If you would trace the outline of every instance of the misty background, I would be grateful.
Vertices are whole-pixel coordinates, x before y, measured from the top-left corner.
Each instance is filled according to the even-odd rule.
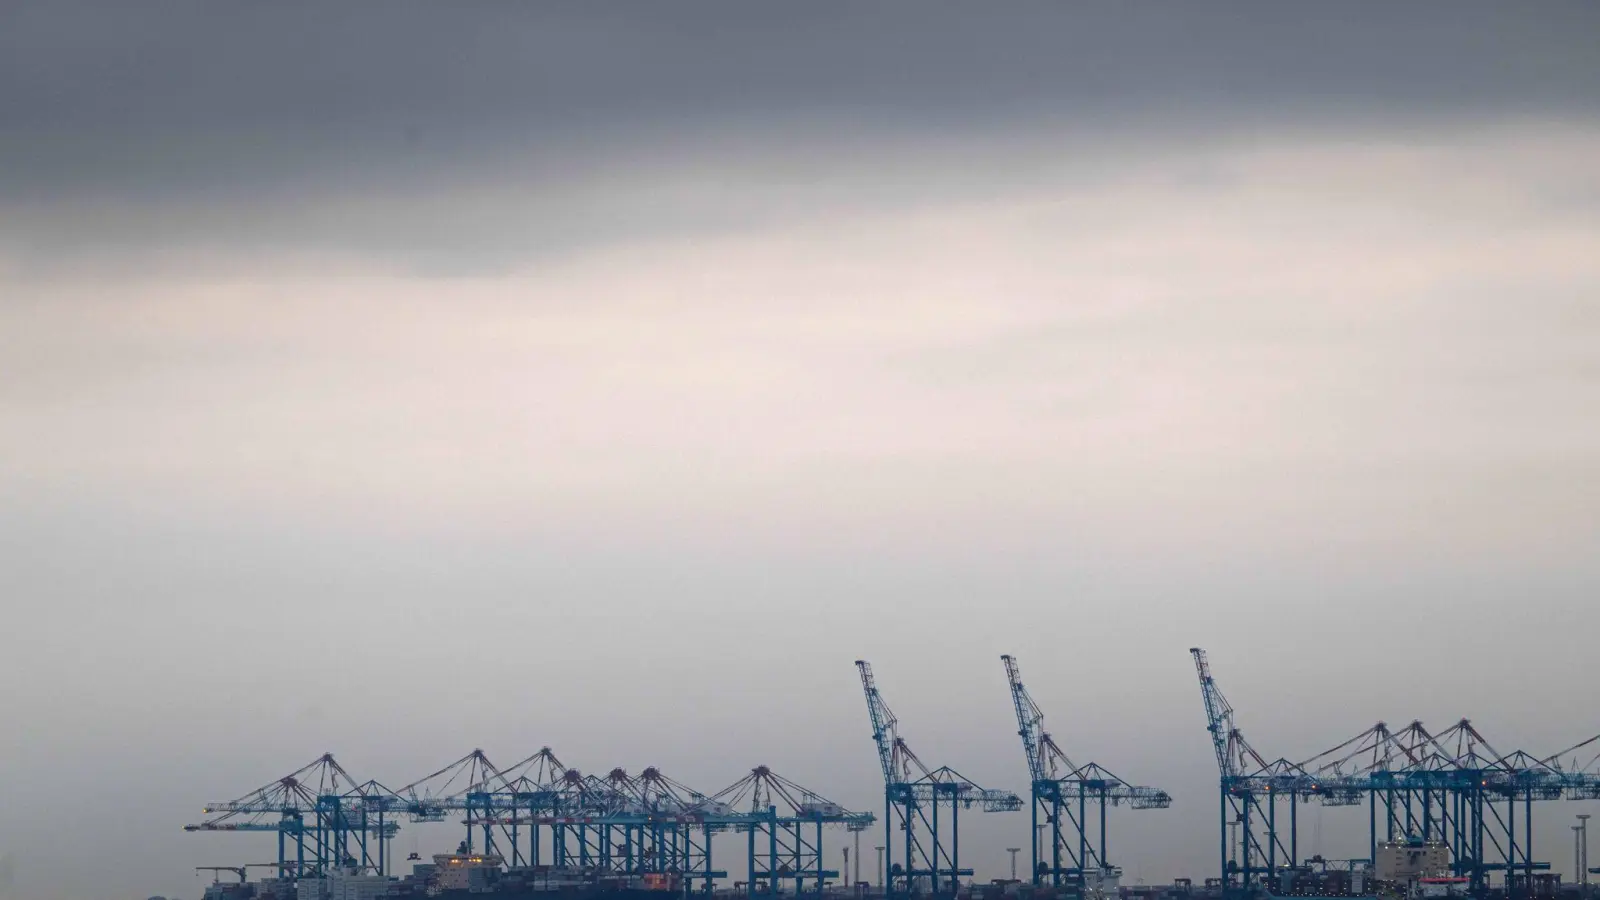
[[[331,750],[354,776],[403,785],[478,747],[504,765],[546,746],[583,771],[651,766],[709,793],[763,764],[852,808],[882,812],[880,777],[853,660],[868,658],[913,750],[985,784],[1026,794],[1027,775],[998,655],[1012,652],[1066,752],[1174,794],[1170,810],[1113,813],[1112,855],[1131,883],[1215,874],[1215,767],[1187,647],[1203,645],[1248,737],[1267,755],[1306,759],[1374,723],[1473,721],[1501,750],[1551,754],[1600,730],[1591,661],[1600,570],[1600,10],[1591,4],[873,4],[30,4],[0,7],[0,792],[0,898],[199,896],[194,866],[270,861],[271,835],[183,834],[206,802],[234,798]],[[1008,874],[1006,847],[1029,844],[1026,812],[964,817],[962,851],[982,880]],[[1365,812],[1311,809],[1301,847],[1332,858],[1361,854]],[[1595,804],[1544,803],[1533,853],[1570,872],[1569,816]],[[395,852],[449,850],[459,827],[405,825]],[[738,878],[737,840],[717,849]]]

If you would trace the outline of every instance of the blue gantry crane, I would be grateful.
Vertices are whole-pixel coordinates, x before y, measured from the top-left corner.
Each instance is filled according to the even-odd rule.
[[[504,830],[507,848],[511,852],[506,861],[514,867],[543,865],[544,826],[555,828],[554,820],[560,810],[561,784],[567,769],[555,755],[550,747],[545,746],[522,760],[498,771],[499,788],[484,799],[483,805],[492,811],[493,822]],[[527,852],[523,851],[523,834],[527,837]],[[561,841],[552,841],[557,848]]]
[[[713,835],[726,826],[703,813],[708,796],[669,777],[658,767],[648,766],[636,776],[629,776],[623,769],[614,769],[606,779],[612,790],[609,834],[602,834],[602,844],[610,847],[612,870],[630,874],[658,873],[681,876],[686,889],[691,889],[698,879],[703,892],[710,893],[717,878],[726,877],[727,872],[713,869]]]
[[[685,887],[710,892],[716,880],[728,874],[712,867],[712,836],[733,824],[702,813],[707,796],[672,779],[656,767],[648,767],[635,777],[619,766],[600,777],[564,766],[547,746],[534,755],[497,773],[501,788],[470,796],[469,809],[485,810],[477,820],[480,825],[498,827],[512,867],[543,865],[546,828],[549,834],[550,861],[557,868],[574,868],[620,875],[678,875]],[[526,833],[527,851],[523,851],[522,835]]]
[[[1161,809],[1171,805],[1171,796],[1162,789],[1131,784],[1094,762],[1076,766],[1043,727],[1044,715],[1023,684],[1015,656],[1002,656],[1031,780],[1031,832],[1032,882],[1036,884],[1091,886],[1115,881],[1121,870],[1111,864],[1108,853],[1107,808],[1127,803],[1133,809]],[[1048,855],[1041,854],[1039,826],[1046,825],[1050,834]]]
[[[1282,757],[1269,762],[1253,748],[1236,724],[1233,709],[1213,678],[1205,651],[1191,647],[1219,769],[1221,826],[1219,836],[1223,888],[1250,887],[1275,878],[1280,867],[1293,866],[1298,858],[1298,817],[1301,801],[1315,797],[1347,795],[1349,785],[1341,785],[1343,790],[1331,791],[1302,766]],[[1286,805],[1288,817],[1287,835],[1279,831],[1279,813]],[[1227,833],[1231,821],[1239,836],[1237,844],[1229,841]]]
[[[871,813],[854,812],[778,774],[764,764],[699,804],[699,812],[707,821],[732,825],[747,838],[747,894],[782,892],[784,882],[792,882],[794,893],[822,893],[841,873],[826,866],[822,845],[825,826],[843,826],[850,832],[864,831],[876,821]]]
[[[336,867],[355,866],[381,872],[383,843],[399,829],[395,820],[369,819],[360,800],[362,788],[328,752],[300,768],[234,800],[207,804],[202,811],[211,818],[183,827],[187,832],[269,832],[277,835],[278,870],[296,878],[321,876]]]
[[[1408,840],[1443,844],[1448,849],[1453,873],[1468,880],[1471,891],[1487,890],[1491,873],[1501,872],[1506,880],[1530,885],[1536,873],[1550,869],[1550,864],[1533,859],[1533,802],[1558,799],[1574,786],[1557,769],[1521,750],[1505,755],[1496,750],[1469,720],[1462,719],[1445,731],[1433,735],[1418,720],[1396,733],[1380,722],[1355,737],[1301,764],[1311,783],[1308,796],[1325,805],[1358,805],[1365,795],[1369,809],[1369,842],[1375,855],[1380,841]]]
[[[870,664],[864,660],[855,661],[866,700],[885,785],[884,845],[888,860],[894,860],[893,834],[901,833],[902,862],[891,862],[884,887],[887,894],[911,893],[924,883],[935,892],[947,889],[954,894],[962,876],[972,876],[972,869],[960,866],[959,812],[977,805],[984,812],[1019,810],[1023,801],[1014,793],[983,788],[948,766],[929,769],[898,734],[898,721],[879,692]],[[941,809],[948,809],[948,822],[941,822]]]
[[[1297,821],[1299,800],[1317,788],[1312,778],[1302,768],[1282,758],[1269,762],[1248,743],[1234,721],[1234,711],[1212,677],[1205,651],[1191,647],[1219,770],[1220,806],[1219,855],[1224,889],[1254,886],[1275,873],[1281,863],[1292,865],[1297,858]],[[1286,842],[1278,827],[1278,813],[1286,801],[1290,823]],[[1230,820],[1240,832],[1240,843],[1235,847],[1228,839]],[[1265,860],[1266,866],[1258,869],[1254,862]]]
[[[1395,733],[1382,722],[1320,754],[1297,764],[1280,758],[1270,763],[1252,748],[1235,723],[1233,709],[1216,685],[1203,649],[1191,648],[1219,769],[1220,801],[1219,859],[1225,893],[1263,886],[1282,887],[1279,883],[1298,863],[1297,808],[1306,801],[1334,807],[1368,805],[1369,846],[1375,860],[1382,842],[1438,843],[1447,849],[1452,873],[1467,880],[1474,895],[1489,891],[1491,873],[1500,873],[1512,895],[1530,895],[1537,875],[1551,865],[1533,858],[1534,802],[1583,796],[1591,782],[1583,775],[1562,770],[1555,757],[1543,759],[1520,750],[1503,755],[1465,718],[1441,733],[1431,733],[1418,721]],[[1280,827],[1279,809],[1288,810],[1287,830]],[[1237,840],[1229,841],[1228,827],[1237,828]]]

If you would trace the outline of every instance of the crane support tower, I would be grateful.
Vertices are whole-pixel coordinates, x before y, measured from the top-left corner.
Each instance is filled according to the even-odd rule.
[[[1134,809],[1157,809],[1171,806],[1171,795],[1158,788],[1130,784],[1095,762],[1079,766],[1072,762],[1043,727],[1044,714],[1023,684],[1015,656],[1002,656],[1031,780],[1031,814],[1032,883],[1074,886],[1080,889],[1114,884],[1121,871],[1111,863],[1108,855],[1107,808],[1125,803]],[[1048,827],[1049,848],[1041,847],[1040,826]]]
[[[928,768],[898,734],[898,721],[880,694],[869,662],[859,659],[856,664],[865,696],[885,785],[884,846],[891,862],[894,858],[893,834],[900,831],[902,861],[890,863],[883,890],[889,895],[919,893],[924,886],[935,893],[948,890],[952,894],[959,890],[960,878],[973,873],[960,865],[959,812],[977,805],[985,812],[1020,810],[1023,801],[1014,793],[983,788],[950,767]],[[948,810],[948,821],[941,821],[941,810]]]

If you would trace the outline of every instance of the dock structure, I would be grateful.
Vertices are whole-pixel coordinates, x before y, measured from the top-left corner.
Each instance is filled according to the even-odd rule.
[[[861,836],[881,821],[873,812],[854,811],[761,765],[719,790],[700,792],[653,766],[585,771],[565,764],[547,745],[505,767],[478,748],[399,788],[355,777],[329,752],[230,801],[210,803],[190,832],[269,834],[276,839],[276,881],[389,875],[397,869],[391,843],[402,828],[421,823],[459,823],[461,840],[453,856],[464,870],[505,865],[513,879],[650,885],[647,889],[712,894],[742,850],[745,878],[733,886],[745,895],[828,894],[845,873],[827,864],[823,836],[834,828],[853,838],[856,867],[862,864]],[[1264,756],[1247,740],[1202,648],[1190,648],[1218,771],[1217,872],[1204,889],[1223,898],[1357,891],[1356,885],[1414,882],[1414,888],[1484,897],[1545,897],[1558,886],[1553,865],[1535,855],[1535,814],[1551,800],[1600,801],[1600,734],[1555,753],[1503,752],[1465,718],[1436,733],[1417,721],[1395,730],[1381,721],[1313,756]],[[1108,835],[1110,808],[1159,809],[1174,805],[1167,790],[1126,781],[1099,763],[1075,764],[1044,725],[1044,713],[1023,681],[1016,657],[1002,658],[1029,779],[1030,835],[1029,877],[996,881],[1036,896],[1088,898],[1140,892],[1121,887]],[[930,766],[912,751],[866,660],[855,661],[884,787],[877,877],[872,895],[949,897],[971,887],[974,870],[962,857],[961,813],[1020,811],[1025,801],[1012,791],[983,787],[948,765]],[[1302,806],[1363,811],[1366,859],[1334,860],[1302,856],[1299,830]],[[1587,879],[1585,828],[1574,826],[1575,868]],[[726,834],[742,847],[731,855],[714,853],[715,837]]]

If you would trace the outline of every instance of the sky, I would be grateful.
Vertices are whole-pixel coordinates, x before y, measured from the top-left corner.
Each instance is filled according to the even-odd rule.
[[[1216,773],[1188,648],[1203,645],[1248,737],[1267,755],[1305,759],[1374,723],[1473,721],[1499,747],[1548,755],[1600,731],[1590,668],[1600,561],[1600,10],[1591,4],[1004,4],[86,4],[24,1],[0,7],[0,597],[0,899],[199,896],[195,866],[268,861],[271,838],[182,833],[206,802],[233,798],[330,750],[356,776],[402,785],[477,747],[506,763],[546,746],[583,771],[652,766],[709,793],[761,763],[850,807],[877,810],[882,787],[853,660],[869,658],[915,752],[992,787],[1028,787],[999,654],[1012,653],[1066,752],[1173,794],[1170,810],[1113,813],[1112,856],[1132,882],[1214,874]],[[963,853],[983,880],[1008,874],[1006,846],[1027,846],[1026,813],[964,819]],[[1329,857],[1360,855],[1361,813],[1311,812],[1301,843]],[[1535,854],[1570,872],[1570,815],[1594,804],[1552,803],[1541,814]],[[455,828],[418,825],[395,840],[398,853],[453,848]]]

